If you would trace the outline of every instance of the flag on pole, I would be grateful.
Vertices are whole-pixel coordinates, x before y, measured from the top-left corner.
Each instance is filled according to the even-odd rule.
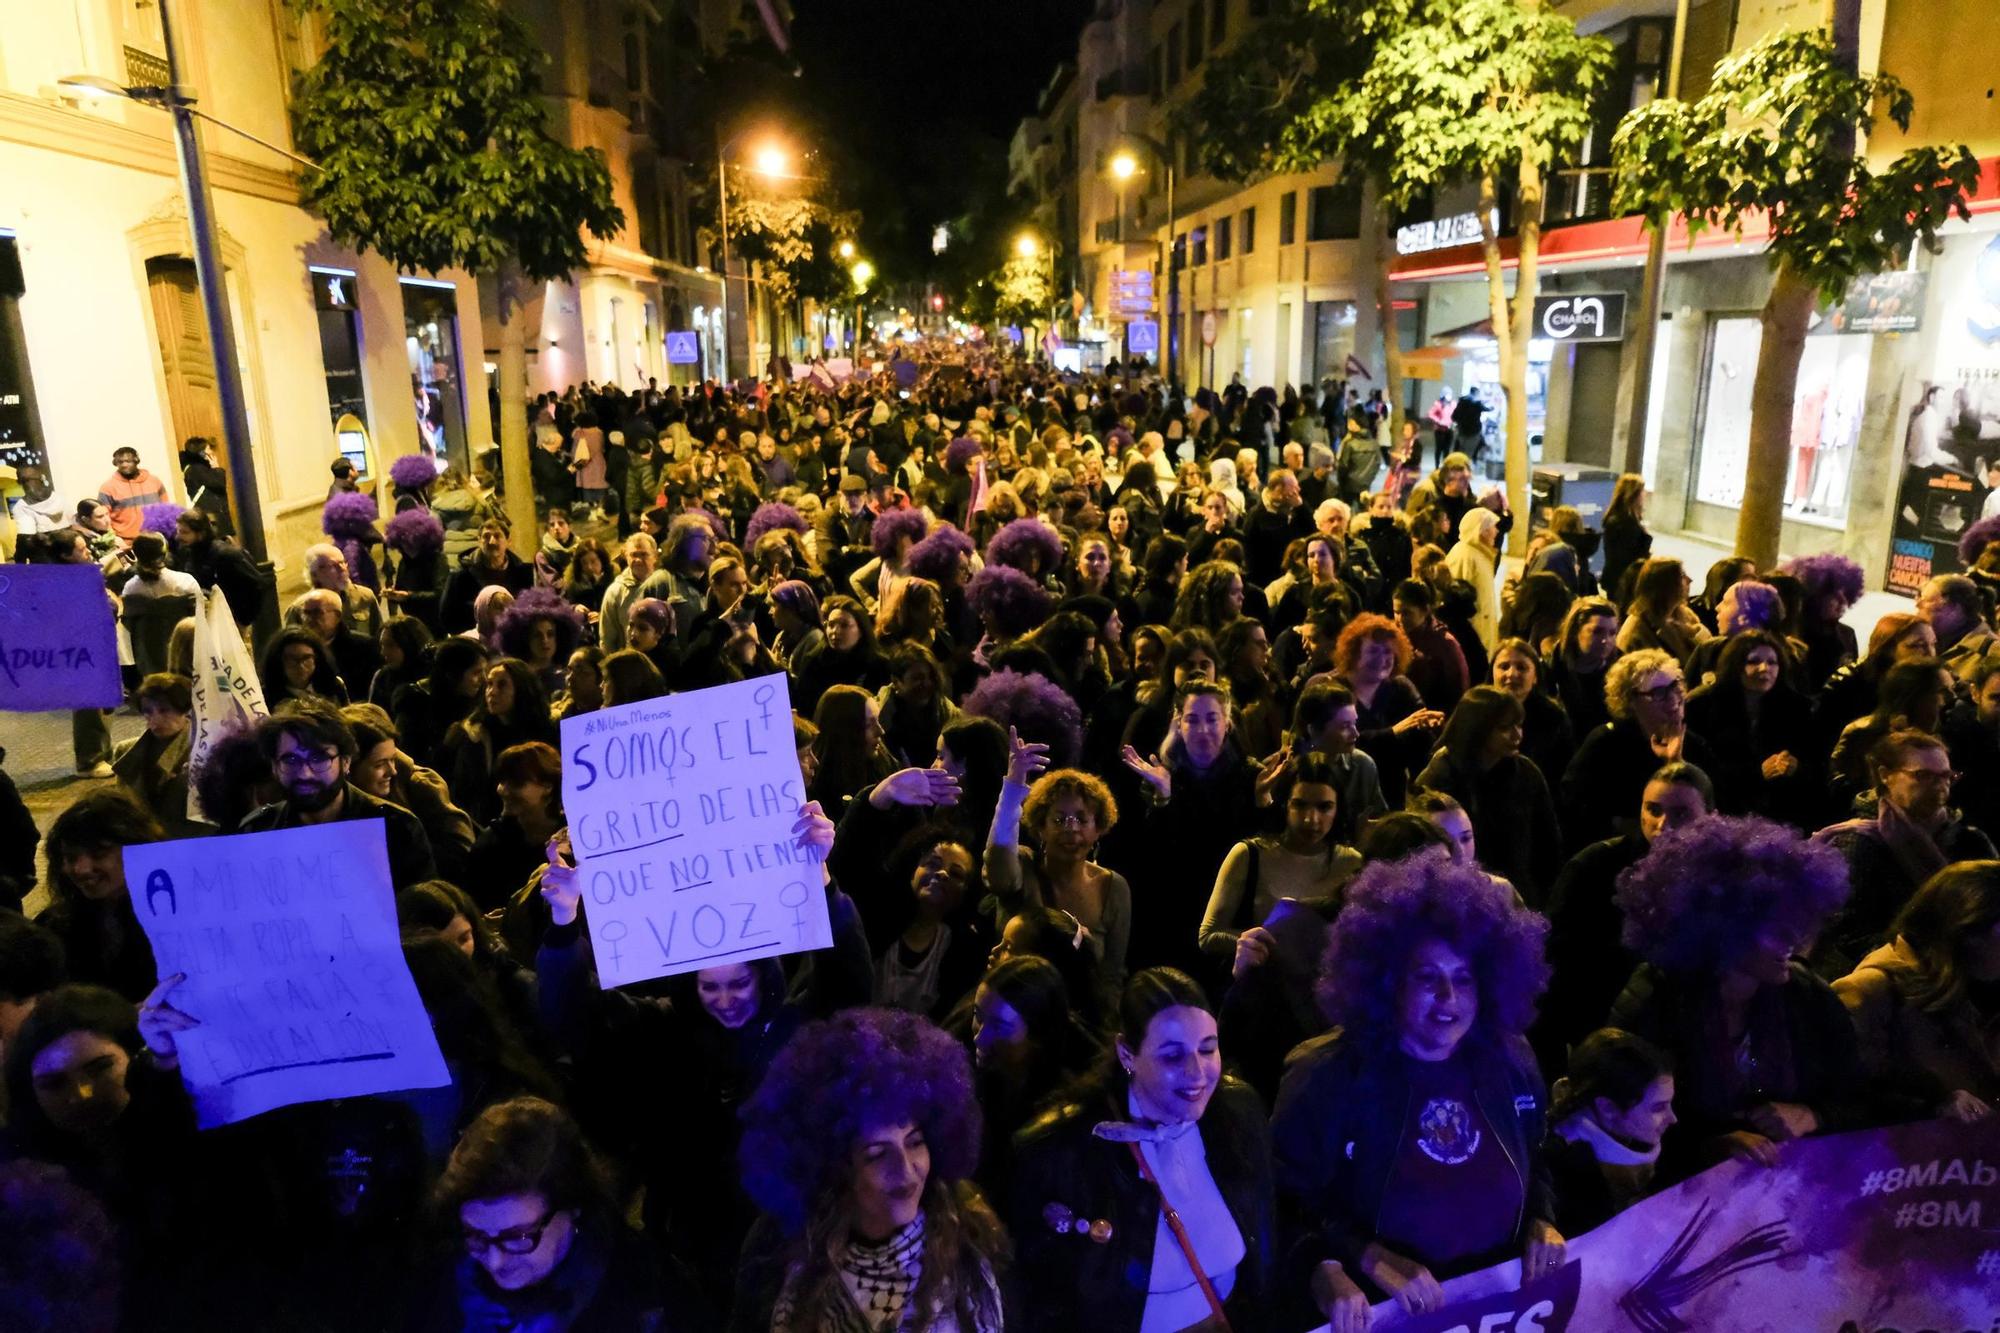
[[[192,690],[194,710],[189,765],[191,771],[199,767],[220,738],[253,725],[269,712],[248,650],[219,586],[196,600]],[[190,819],[209,822],[201,809],[195,784],[189,783],[188,812]]]

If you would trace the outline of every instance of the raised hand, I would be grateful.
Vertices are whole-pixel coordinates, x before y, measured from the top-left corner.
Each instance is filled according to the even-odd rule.
[[[899,770],[877,784],[870,801],[880,808],[887,804],[911,806],[955,806],[961,795],[959,779],[940,768],[923,768],[911,767]],[[882,798],[878,801],[873,800],[877,793]]]
[[[1048,768],[1049,745],[1035,742],[1023,741],[1014,727],[1009,727],[1009,754],[1006,781],[1024,786],[1030,785],[1035,777]]]
[[[1163,800],[1171,797],[1171,772],[1156,753],[1150,760],[1142,757],[1130,744],[1121,749],[1121,759],[1129,769],[1152,785]]]
[[[550,838],[545,847],[547,863],[542,873],[540,893],[550,909],[552,924],[566,926],[576,921],[580,912],[581,892],[580,873],[573,861],[567,831],[563,829]]]

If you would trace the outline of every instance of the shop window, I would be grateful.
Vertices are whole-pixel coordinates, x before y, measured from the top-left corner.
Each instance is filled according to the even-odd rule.
[[[1233,219],[1226,217],[1216,219],[1214,226],[1215,256],[1218,262],[1229,259],[1232,253],[1233,229]]]
[[[313,289],[323,366],[331,419],[337,423],[342,416],[351,414],[366,424],[368,419],[362,378],[355,274],[350,270],[316,267],[308,269]]]
[[[1310,188],[1308,203],[1307,241],[1320,241],[1354,239],[1359,236],[1360,220],[1360,200],[1357,192],[1328,185]]]
[[[456,288],[450,284],[406,278],[401,284],[414,407],[424,449],[461,466],[469,466],[459,340]]]
[[[1784,499],[1784,516],[1837,526],[1845,522],[1852,469],[1860,433],[1872,336],[1823,334],[1806,339],[1794,399]],[[1755,316],[1715,318],[1711,327],[1703,386],[1695,500],[1732,509],[1741,505],[1746,471],[1752,388],[1761,346],[1761,321]]]
[[[1347,360],[1354,350],[1357,309],[1353,301],[1323,301],[1308,303],[1308,318],[1310,322],[1312,339],[1311,377],[1316,381],[1328,378],[1345,379]]]
[[[1288,190],[1280,197],[1278,229],[1278,244],[1282,247],[1294,244],[1296,237],[1297,193]]]
[[[1254,251],[1255,239],[1256,207],[1250,207],[1242,211],[1239,228],[1240,254],[1249,255]]]

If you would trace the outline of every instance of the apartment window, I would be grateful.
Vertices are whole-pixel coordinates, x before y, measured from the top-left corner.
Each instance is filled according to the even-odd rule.
[[[1164,91],[1164,85],[1162,81],[1163,60],[1161,47],[1155,46],[1149,55],[1148,74],[1148,90],[1151,97],[1158,99]]]
[[[1197,227],[1189,233],[1192,245],[1191,265],[1199,267],[1208,263],[1208,230],[1204,227]]]
[[[1278,226],[1278,243],[1281,247],[1293,244],[1296,238],[1297,193],[1292,191],[1287,191],[1280,197],[1280,212]]]
[[[1358,192],[1342,191],[1332,186],[1312,187],[1309,193],[1307,235],[1308,241],[1320,241],[1358,238],[1360,215]]]
[[[1271,5],[1270,0],[1248,0],[1248,12],[1251,18],[1261,18],[1268,17],[1271,11]]]
[[[1227,27],[1227,0],[1212,0],[1210,16],[1210,48],[1219,48],[1225,39]]]
[[[1180,272],[1186,265],[1187,233],[1182,233],[1175,236],[1172,245],[1172,252],[1171,259],[1173,272]]]
[[[1255,239],[1256,207],[1249,207],[1242,212],[1239,226],[1240,254],[1249,255],[1254,251]]]
[[[1186,25],[1186,67],[1191,73],[1198,66],[1202,57],[1204,45],[1203,37],[1206,24],[1202,0],[1193,0],[1189,8]]]
[[[1180,80],[1181,75],[1182,27],[1177,24],[1169,29],[1166,40],[1166,81],[1169,88],[1176,86]]]
[[[1225,217],[1217,219],[1214,225],[1215,255],[1218,262],[1229,259],[1232,253],[1232,218]]]

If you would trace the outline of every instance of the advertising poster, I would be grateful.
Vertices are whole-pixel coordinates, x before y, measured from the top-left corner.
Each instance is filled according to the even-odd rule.
[[[1934,1121],[1787,1143],[1775,1168],[1730,1161],[1634,1206],[1585,1236],[1569,1238],[1564,1267],[1523,1287],[1518,1260],[1445,1282],[1446,1306],[1421,1316],[1408,1316],[1392,1303],[1375,1306],[1370,1333],[1788,1333],[1905,1333],[1991,1329],[2000,1300],[2000,1125]]]
[[[1914,595],[1928,576],[1962,570],[1958,544],[1965,530],[1987,513],[1995,481],[2000,479],[2000,236],[1959,238],[1938,258],[1937,287],[1944,295],[1931,368],[1913,388],[1901,427],[1903,443],[1902,473],[1893,520],[1890,556],[1885,582],[1889,590]]]

